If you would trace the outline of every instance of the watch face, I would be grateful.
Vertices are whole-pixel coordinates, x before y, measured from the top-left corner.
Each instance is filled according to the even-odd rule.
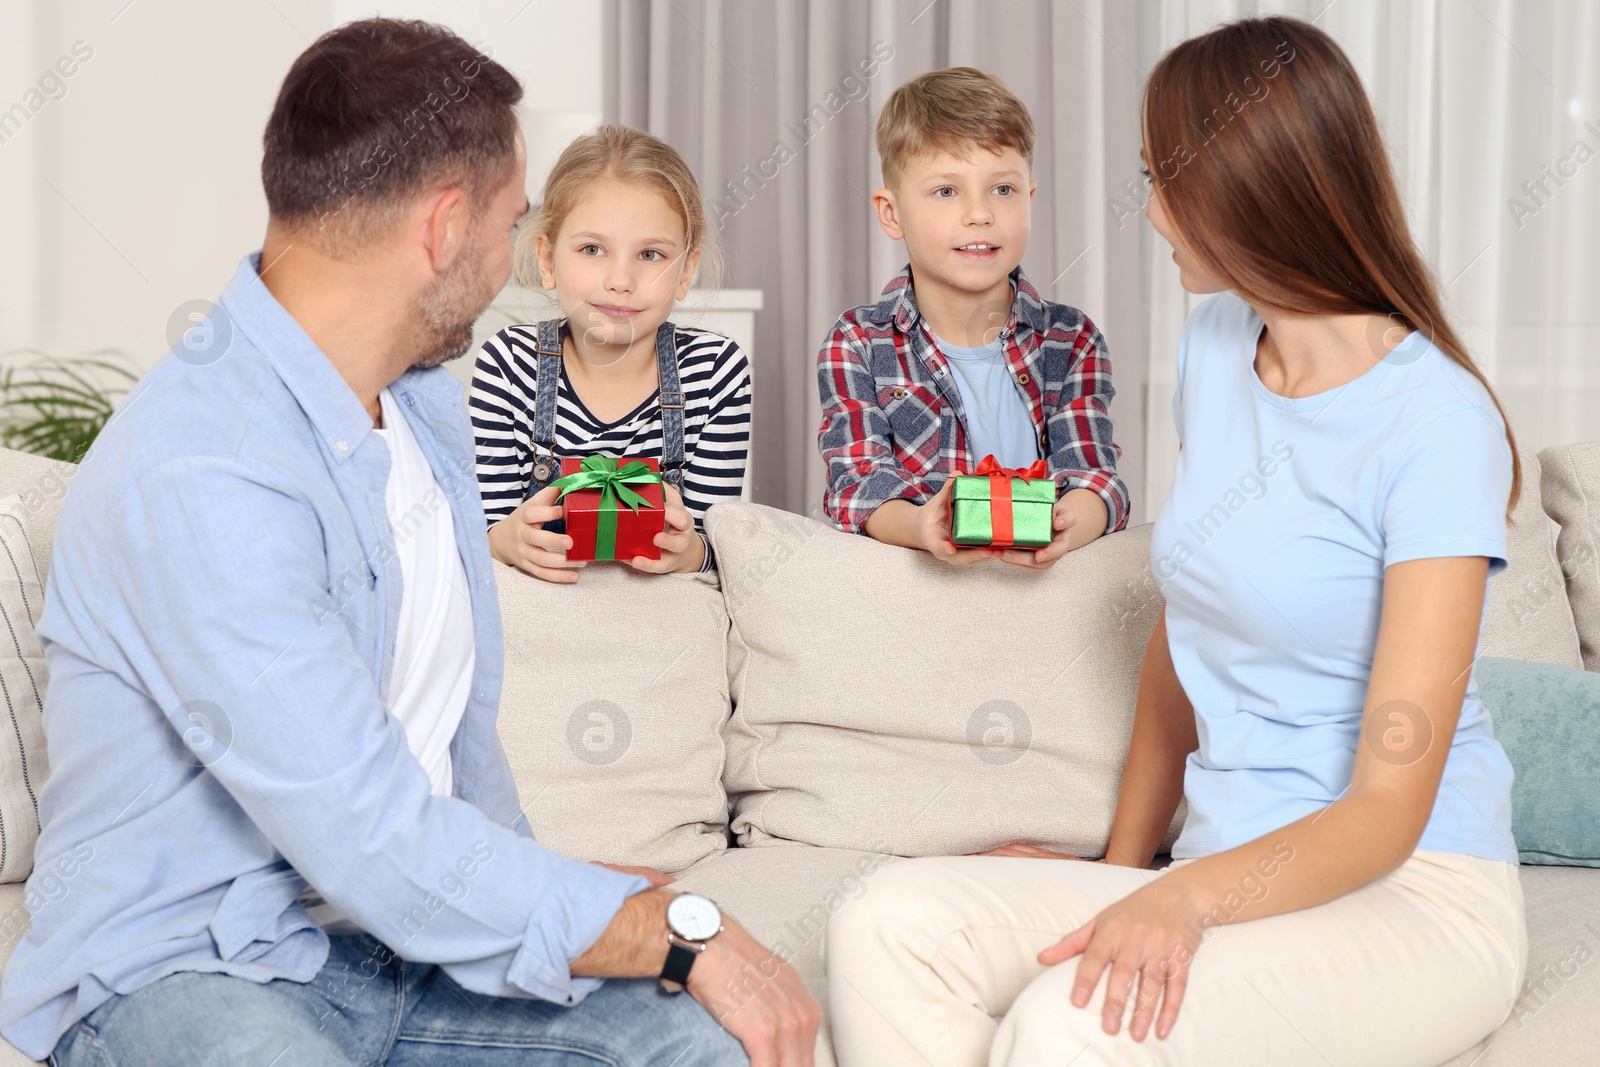
[[[707,898],[691,894],[680,894],[669,903],[666,914],[668,924],[677,936],[691,941],[704,942],[720,932],[722,925],[721,915],[716,905]]]

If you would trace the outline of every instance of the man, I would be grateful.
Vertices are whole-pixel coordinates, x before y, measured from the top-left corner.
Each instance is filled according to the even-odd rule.
[[[41,631],[51,675],[44,718],[54,774],[41,795],[36,871],[72,874],[35,914],[0,989],[0,1031],[23,1052],[61,1064],[565,1063],[809,1065],[820,1011],[791,970],[702,898],[656,890],[642,876],[560,857],[532,841],[494,725],[503,665],[499,616],[461,386],[439,365],[470,347],[473,322],[509,276],[512,230],[528,209],[516,79],[451,33],[424,23],[372,19],[329,32],[294,63],[267,124],[263,170],[270,219],[262,252],[247,257],[206,322],[140,384],[86,459],[62,508]],[[717,1023],[713,991],[755,985],[755,997]]]

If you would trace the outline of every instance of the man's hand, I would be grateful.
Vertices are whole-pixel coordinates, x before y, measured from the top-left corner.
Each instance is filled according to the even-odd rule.
[[[793,968],[774,952],[764,947],[732,919],[724,915],[724,930],[710,941],[690,970],[687,990],[743,1045],[753,1067],[812,1067],[822,1011]]]
[[[675,882],[674,878],[654,868],[603,863],[597,863],[597,865],[620,873],[636,875],[647,879],[653,888],[660,888]]]
[[[776,953],[762,946],[731,917],[723,914],[723,931],[710,939],[691,967],[686,991],[741,1042],[753,1067],[812,1067],[821,1009],[792,968]],[[669,942],[666,910],[673,893],[651,888],[628,897],[598,940],[570,964],[574,976],[656,979],[664,966]]]
[[[544,529],[544,523],[558,520],[564,517],[564,507],[555,502],[561,490],[550,484],[534,494],[510,515],[496,523],[489,530],[488,537],[492,558],[546,581],[570,584],[578,580],[578,572],[588,561],[569,561],[565,554],[573,545],[572,537]]]
[[[705,560],[705,544],[695,529],[693,518],[687,510],[677,489],[664,481],[664,530],[654,537],[654,542],[661,550],[661,558],[657,560],[642,556],[636,556],[628,562],[636,570],[652,573],[672,573],[697,572]]]

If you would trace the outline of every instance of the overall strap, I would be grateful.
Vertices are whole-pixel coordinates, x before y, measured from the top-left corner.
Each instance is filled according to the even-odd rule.
[[[566,324],[564,320],[552,319],[538,322],[537,358],[536,371],[537,383],[531,435],[533,462],[531,483],[526,494],[532,496],[560,475],[560,463],[554,452],[555,431],[559,385],[562,373],[563,345]]]
[[[675,327],[669,320],[659,327],[656,339],[659,391],[659,405],[663,427],[663,440],[661,470],[664,477],[682,494],[685,463],[683,431],[684,396],[681,387],[676,349]]]
[[[566,325],[565,320],[545,320],[538,323],[537,360],[536,372],[538,385],[535,398],[531,442],[534,461],[528,495],[534,494],[560,475],[560,463],[554,452],[556,416]],[[683,428],[684,396],[681,389],[673,324],[666,322],[657,331],[658,401],[663,425],[662,474],[681,494],[685,466]]]

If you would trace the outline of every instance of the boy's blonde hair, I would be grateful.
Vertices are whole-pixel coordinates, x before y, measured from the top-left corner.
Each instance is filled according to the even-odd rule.
[[[679,153],[663,140],[638,129],[612,124],[575,139],[563,151],[547,177],[534,217],[518,238],[516,260],[519,279],[530,289],[540,288],[533,248],[539,235],[554,243],[562,223],[593,183],[607,177],[641,185],[662,195],[681,217],[685,228],[685,252],[699,248],[701,275],[713,289],[720,274],[720,257],[709,236],[704,206],[695,177]]]
[[[996,152],[1009,147],[1016,150],[1031,166],[1035,135],[1032,119],[1025,105],[994,75],[971,67],[955,67],[924,73],[894,90],[879,116],[874,131],[885,185],[893,188],[910,159],[940,149],[964,156],[973,146]]]

